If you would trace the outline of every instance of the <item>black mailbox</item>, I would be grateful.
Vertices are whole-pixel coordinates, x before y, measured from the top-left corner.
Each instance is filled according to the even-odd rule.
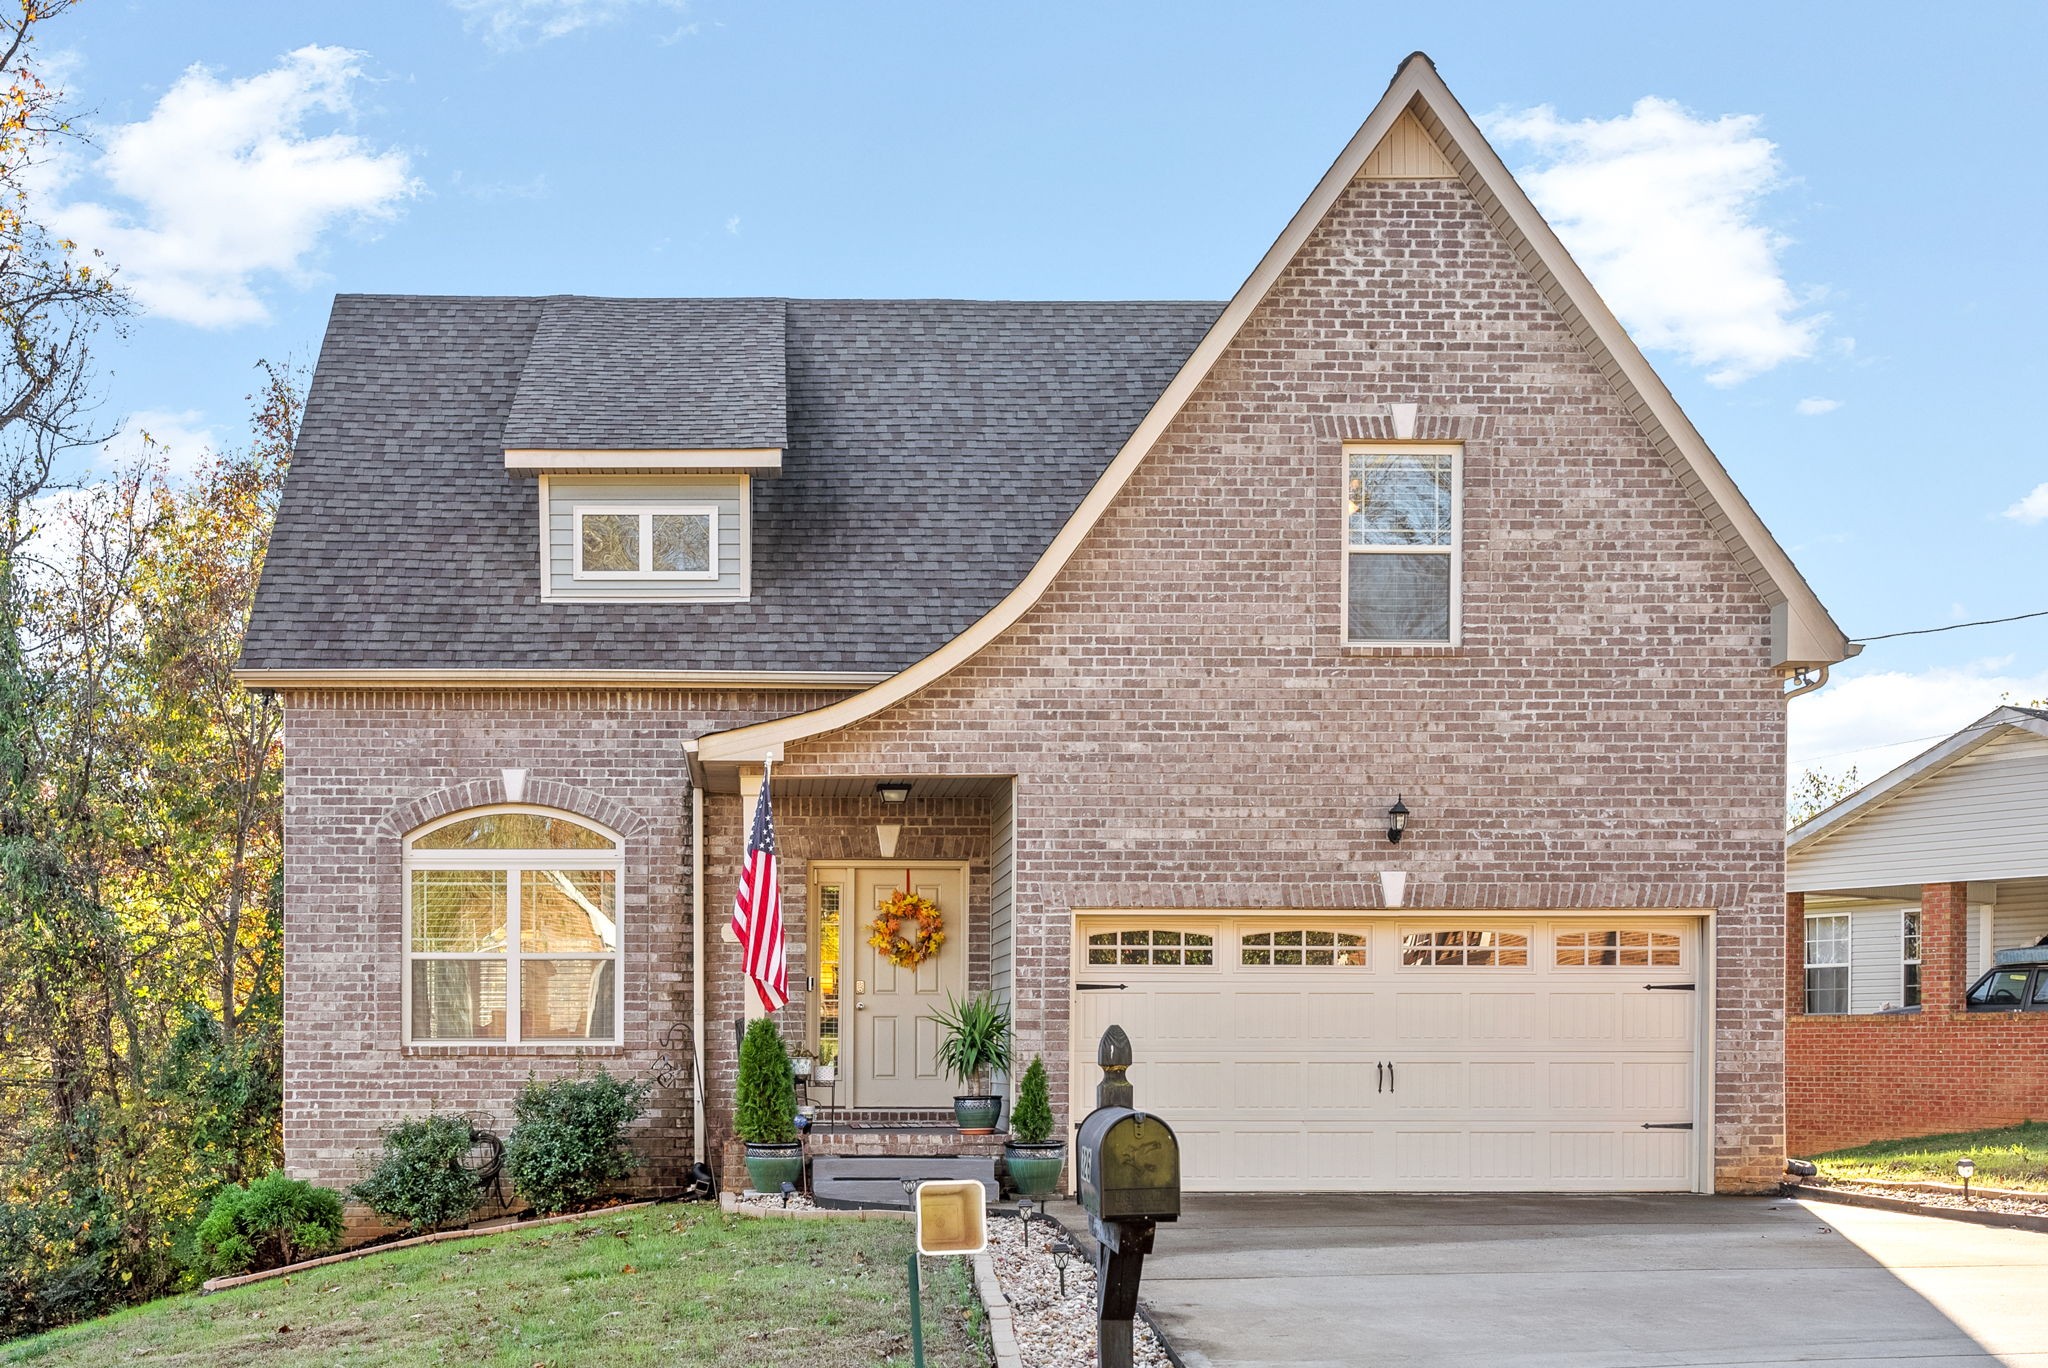
[[[1177,1139],[1171,1126],[1157,1116],[1124,1107],[1102,1107],[1089,1114],[1080,1125],[1075,1146],[1080,1205],[1092,1216],[1105,1223],[1132,1221],[1176,1221],[1181,1209],[1180,1159]]]

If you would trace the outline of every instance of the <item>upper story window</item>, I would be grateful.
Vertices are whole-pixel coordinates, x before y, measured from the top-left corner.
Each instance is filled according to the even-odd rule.
[[[1461,453],[1458,447],[1407,445],[1346,447],[1346,640],[1358,644],[1455,644],[1459,633],[1461,534]]]
[[[714,505],[635,505],[603,504],[574,507],[575,578],[579,580],[638,579],[708,580],[717,578],[718,510]]]
[[[614,836],[575,818],[548,810],[506,808],[461,814],[415,832],[405,844],[405,1038],[407,1042],[614,1043],[620,1038],[619,890],[623,880],[623,848]]]
[[[1805,1009],[1808,1014],[1841,1014],[1850,1011],[1850,969],[1851,919],[1847,913],[1808,916],[1805,920],[1804,935]]]

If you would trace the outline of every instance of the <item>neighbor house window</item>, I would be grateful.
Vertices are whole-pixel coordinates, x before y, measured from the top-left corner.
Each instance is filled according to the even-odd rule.
[[[1921,914],[1918,908],[1903,909],[1902,944],[1903,990],[1902,1006],[1913,1007],[1922,1005],[1921,968],[1922,961]]]
[[[1396,447],[1347,449],[1346,538],[1346,640],[1355,643],[1452,643],[1457,639],[1459,612],[1460,457],[1457,448]]]
[[[1408,966],[1461,967],[1526,967],[1529,963],[1529,938],[1527,932],[1469,929],[1406,931],[1402,937],[1402,965]]]
[[[679,580],[716,579],[717,513],[715,507],[692,505],[580,505],[574,508],[574,578]]]
[[[1291,929],[1248,933],[1241,935],[1241,962],[1244,966],[1363,967],[1367,965],[1368,943],[1365,933],[1309,929]]]
[[[1806,1012],[1810,1014],[1841,1014],[1850,1011],[1850,917],[1846,914],[1808,916],[1805,923],[1805,986]]]
[[[618,1041],[620,965],[619,895],[624,853],[616,837],[571,817],[536,809],[503,809],[459,815],[418,831],[407,840],[405,854],[406,971],[406,1040],[413,1042],[487,1041],[507,1044]]]

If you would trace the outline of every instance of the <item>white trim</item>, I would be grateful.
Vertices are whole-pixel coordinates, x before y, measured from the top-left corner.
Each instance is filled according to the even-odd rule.
[[[316,688],[339,687],[378,688],[609,687],[862,689],[891,677],[884,672],[824,671],[671,670],[390,668],[292,669],[252,669],[235,670],[234,677],[249,688]]]
[[[1440,443],[1347,441],[1341,446],[1339,514],[1342,519],[1341,546],[1339,640],[1346,648],[1462,647],[1462,590],[1463,538],[1462,473],[1464,448],[1462,443]],[[1354,544],[1351,539],[1349,512],[1349,473],[1352,456],[1389,454],[1444,455],[1451,459],[1450,542],[1443,544]],[[1424,554],[1450,557],[1448,635],[1444,638],[1351,638],[1349,617],[1351,557],[1360,554]]]
[[[761,749],[844,728],[909,697],[974,656],[1033,607],[1079,547],[1403,112],[1418,106],[1443,123],[1447,161],[1469,160],[1467,183],[1483,204],[1499,204],[1586,331],[1586,344],[1636,391],[1644,433],[1670,437],[1676,471],[1717,533],[1756,557],[1768,592],[1783,596],[1773,608],[1774,665],[1832,663],[1855,652],[1643,357],[1422,53],[1405,59],[1382,98],[1022,581],[989,612],[934,652],[860,695],[806,713],[705,736],[701,753],[706,762],[730,761]]]
[[[680,471],[780,470],[782,464],[783,448],[686,449],[662,450],[527,449],[505,449],[506,469],[569,472],[599,470]]]
[[[552,568],[551,559],[552,545],[550,509],[550,475],[543,473],[537,477],[538,507],[540,598],[544,602],[552,598]]]
[[[557,808],[525,803],[499,803],[467,808],[420,825],[401,837],[401,944],[399,948],[401,987],[401,1044],[408,1049],[461,1050],[487,1046],[535,1051],[616,1047],[624,1044],[624,986],[627,945],[626,841],[618,832],[589,818]],[[412,872],[434,869],[504,873],[506,886],[505,950],[496,953],[414,951],[412,947]],[[521,947],[521,873],[558,870],[611,872],[614,880],[613,952],[525,952]],[[520,1038],[522,964],[527,960],[612,963],[612,1036],[605,1038],[544,1038],[528,1041]],[[505,1033],[502,1037],[415,1038],[412,1030],[413,966],[418,961],[497,963],[505,967]],[[414,845],[420,838],[446,826],[495,813],[524,813],[567,822],[602,835],[613,843],[612,850],[420,850]]]
[[[572,579],[586,581],[629,581],[676,582],[716,580],[719,576],[718,509],[712,504],[622,502],[571,505]],[[639,521],[638,548],[640,569],[628,571],[586,569],[583,562],[583,524],[586,517],[636,515]],[[653,520],[656,516],[701,517],[707,521],[707,569],[700,571],[664,571],[651,568],[654,551]]]
[[[1802,991],[1801,1014],[1811,1016],[1849,1015],[1853,1013],[1853,918],[1848,911],[1834,912],[1805,913],[1802,924]],[[1842,997],[1843,1005],[1840,1012],[1816,1012],[1813,1007],[1814,992],[1810,975],[1816,969],[1838,969],[1843,971]],[[1841,961],[1812,961],[1814,943],[1813,923],[1824,920],[1841,922]]]

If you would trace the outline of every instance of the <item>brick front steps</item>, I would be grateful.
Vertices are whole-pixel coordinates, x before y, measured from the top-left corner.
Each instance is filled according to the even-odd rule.
[[[1006,1134],[964,1135],[951,1126],[833,1128],[813,1132],[803,1144],[806,1161],[824,1157],[875,1158],[983,1158],[995,1161],[999,1167]],[[725,1143],[720,1157],[722,1188],[732,1192],[744,1191],[750,1186],[744,1163],[744,1142],[731,1140]]]

